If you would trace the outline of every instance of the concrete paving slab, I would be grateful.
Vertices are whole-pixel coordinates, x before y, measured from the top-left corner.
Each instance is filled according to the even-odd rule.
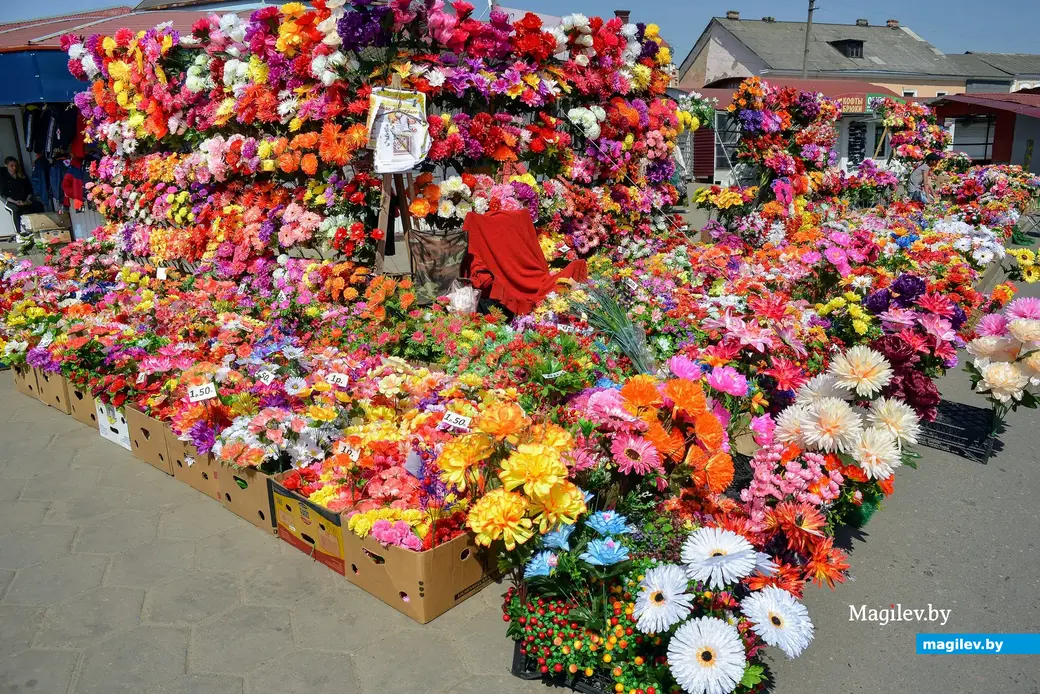
[[[163,539],[159,538],[127,550],[113,556],[111,566],[105,578],[105,584],[112,586],[148,587],[171,580],[173,578],[193,571],[195,551],[195,543],[190,541]]]
[[[148,694],[242,694],[244,687],[243,678],[229,675],[211,675],[189,674],[178,678],[153,690]]]
[[[101,587],[81,594],[48,608],[33,645],[38,648],[55,648],[65,649],[86,648],[113,635],[136,627],[140,622],[144,591],[139,589]]]
[[[40,607],[10,605],[0,605],[0,659],[21,652],[30,648],[37,630],[43,618],[45,609]]]
[[[71,553],[64,556],[28,567],[19,571],[9,587],[3,600],[5,604],[39,605],[50,605],[60,602],[78,594],[99,586],[110,558],[104,556],[88,554]]]
[[[144,612],[145,619],[149,622],[179,625],[189,625],[224,613],[241,605],[242,601],[238,577],[233,574],[197,571],[187,574],[156,586],[148,591]]]
[[[188,654],[192,672],[227,674],[248,674],[275,656],[281,649],[289,647],[292,643],[288,612],[282,609],[256,606],[242,606],[195,628]]]
[[[79,654],[71,651],[32,650],[23,651],[15,655],[0,658],[0,691],[13,693],[32,692],[55,694],[66,694],[69,687]]]
[[[365,690],[359,689],[355,680],[351,658],[345,654],[306,650],[285,653],[270,661],[246,679],[250,692],[278,692],[282,694],[361,694]]]
[[[31,529],[17,531],[5,537],[0,546],[0,568],[9,569],[19,569],[58,557],[69,551],[77,528],[75,527],[41,525]]]
[[[188,630],[169,627],[149,626],[140,626],[132,630],[113,637],[88,649],[85,653],[83,663],[75,683],[74,694],[139,694],[172,681],[186,672],[186,653],[188,638]]]
[[[155,539],[159,522],[160,515],[158,511],[124,510],[91,521],[83,525],[74,545],[74,551],[99,554],[118,554],[134,546]]]

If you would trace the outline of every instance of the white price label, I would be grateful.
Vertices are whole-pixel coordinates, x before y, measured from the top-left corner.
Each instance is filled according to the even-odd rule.
[[[566,371],[562,370],[560,370],[542,375],[543,379],[548,380],[553,380],[565,375]]]
[[[145,373],[141,372],[138,376],[136,380],[136,384],[141,384],[145,383],[147,377]]]
[[[257,372],[256,377],[259,381],[265,385],[270,385],[276,378],[275,374],[268,370],[264,369]]]
[[[568,253],[571,249],[570,247],[565,244],[559,247],[559,253],[564,254]]]
[[[639,289],[639,285],[630,277],[625,279],[625,285],[632,291],[636,291]]]
[[[159,280],[167,280],[167,269],[165,266],[161,266],[156,269],[156,278]]]
[[[353,448],[348,449],[348,454],[352,462],[357,463],[360,457],[361,453],[360,449]]]
[[[349,382],[349,376],[345,374],[335,372],[327,375],[326,382],[334,386],[340,386],[345,387]]]
[[[190,387],[188,390],[189,401],[194,403],[216,398],[217,394],[215,386],[211,381],[197,386]]]
[[[451,427],[467,431],[469,432],[470,424],[473,418],[452,412],[446,412],[442,420],[441,425],[443,427]]]
[[[578,330],[574,326],[565,324],[561,324],[556,326],[560,331],[568,333],[574,333]]]
[[[185,464],[189,468],[195,464],[195,460],[193,457],[187,456],[186,456],[184,460]]]

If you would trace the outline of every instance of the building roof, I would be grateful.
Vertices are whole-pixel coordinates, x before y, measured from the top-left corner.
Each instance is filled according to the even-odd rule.
[[[108,8],[91,10],[54,16],[37,18],[0,24],[0,33],[14,29],[45,24],[47,23],[81,19],[88,19],[116,16],[130,12],[131,8],[127,6],[117,6]]]
[[[813,72],[858,73],[881,73],[960,77],[965,74],[962,66],[951,59],[907,27],[867,26],[841,24],[813,23],[808,58],[808,69]],[[805,34],[805,22],[797,22],[731,19],[716,17],[712,21],[732,34],[760,58],[774,71],[798,71],[802,69]],[[863,41],[863,58],[849,58],[830,43],[843,40]]]
[[[1011,112],[1036,118],[1040,118],[1040,93],[1014,92],[1012,93],[980,93],[964,94],[947,96],[931,103],[936,106],[940,106],[946,103],[962,103]]]
[[[45,37],[67,33],[84,26],[114,18],[125,16],[131,11],[129,7],[120,7],[28,21],[0,25],[0,52],[6,52],[32,49],[37,47],[38,42]]]
[[[1025,75],[1040,75],[1040,55],[1032,54],[1004,53],[982,53],[970,52],[965,55],[973,57],[982,63],[990,66],[1008,75],[1014,76]]]
[[[1000,69],[981,59],[977,54],[966,53],[964,54],[947,54],[948,58],[960,66],[964,70],[963,74],[969,78],[1002,80],[1006,81],[1010,84],[1012,80],[1012,75]]]

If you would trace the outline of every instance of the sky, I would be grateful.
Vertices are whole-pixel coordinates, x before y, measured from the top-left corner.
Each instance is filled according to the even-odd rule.
[[[813,21],[850,24],[863,16],[873,24],[883,24],[889,18],[896,18],[944,52],[959,53],[966,51],[1040,53],[1040,0],[915,0],[911,3],[904,0],[817,0],[817,10]],[[589,15],[612,16],[614,9],[631,9],[633,22],[655,22],[660,25],[662,36],[673,45],[675,63],[681,62],[712,16],[723,16],[727,10],[739,10],[743,18],[758,19],[770,15],[781,21],[805,21],[808,0],[619,0],[502,0],[501,4],[548,14],[579,12]],[[137,0],[43,0],[35,2],[0,0],[0,23],[125,4],[134,5]],[[482,0],[470,0],[479,7]]]

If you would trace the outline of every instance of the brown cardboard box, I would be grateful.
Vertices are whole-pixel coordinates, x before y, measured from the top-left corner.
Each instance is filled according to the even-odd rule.
[[[345,565],[343,535],[347,531],[345,517],[320,506],[284,487],[280,482],[282,475],[271,477],[271,498],[274,506],[278,537],[341,575],[345,575]]]
[[[67,387],[70,407],[72,417],[82,423],[95,429],[98,429],[98,420],[97,420],[95,400],[88,388],[75,385],[69,381]]]
[[[427,623],[478,592],[497,577],[496,559],[488,550],[477,546],[469,534],[465,534],[425,552],[414,552],[398,547],[384,547],[370,537],[362,539],[350,531],[344,531],[343,538],[347,566],[345,575],[348,580],[419,623]]]
[[[129,405],[126,409],[126,418],[129,431],[132,451],[135,456],[167,474],[173,474],[169,453],[166,446],[165,429],[164,423],[149,416]]]
[[[11,369],[13,374],[14,382],[16,388],[19,393],[34,398],[39,399],[39,388],[35,369],[26,365],[21,366],[15,366]]]
[[[71,229],[71,219],[68,213],[45,212],[22,215],[20,223],[23,230],[31,232],[35,232],[57,230],[66,230]]]
[[[119,445],[128,451],[132,450],[125,408],[115,408],[109,404],[105,404],[99,399],[95,397],[96,417],[98,422],[100,436],[104,439]]]
[[[70,243],[72,239],[71,234],[69,230],[48,230],[38,232],[38,237],[41,242],[47,244],[54,242],[61,243]]]
[[[214,499],[219,501],[220,497],[218,478],[218,466],[209,454],[199,455],[196,449],[191,443],[179,440],[167,424],[164,428],[167,448],[174,478],[184,483]]]
[[[275,529],[269,484],[269,476],[257,470],[240,470],[228,468],[223,468],[219,470],[218,483],[221,503],[229,510],[269,533],[274,534]]]
[[[71,414],[71,409],[67,386],[67,381],[60,373],[38,370],[38,383],[41,400],[50,406],[66,414]]]

